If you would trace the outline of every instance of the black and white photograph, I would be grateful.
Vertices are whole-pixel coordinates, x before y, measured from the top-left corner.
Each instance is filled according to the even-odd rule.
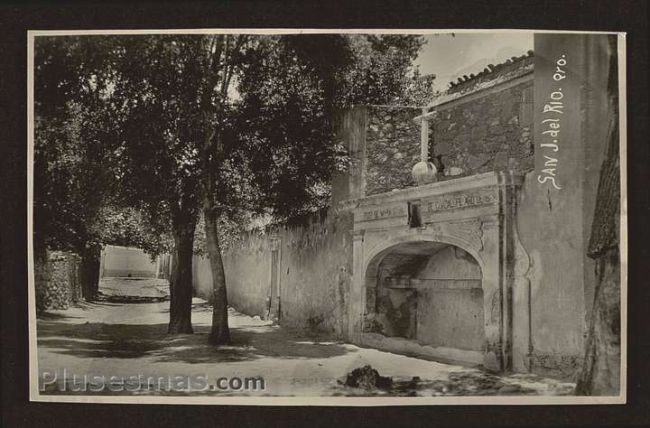
[[[371,406],[497,404],[622,404],[626,402],[627,309],[626,38],[624,33],[517,30],[216,29],[186,30],[30,30],[27,36],[29,359],[31,401],[102,403]]]

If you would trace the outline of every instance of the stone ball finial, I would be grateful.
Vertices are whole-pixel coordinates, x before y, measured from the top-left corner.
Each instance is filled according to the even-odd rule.
[[[436,172],[437,174],[437,169],[432,162],[419,161],[412,169],[412,176],[415,181],[418,185],[422,185],[435,182],[437,181]]]

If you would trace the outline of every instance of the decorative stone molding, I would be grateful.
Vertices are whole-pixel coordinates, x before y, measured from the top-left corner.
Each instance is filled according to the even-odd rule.
[[[512,362],[511,327],[512,295],[511,289],[514,275],[527,271],[526,257],[521,255],[524,251],[513,230],[516,196],[521,180],[507,173],[487,173],[476,176],[436,183],[374,196],[357,200],[353,209],[354,219],[354,274],[352,298],[357,300],[350,305],[354,312],[350,316],[350,338],[361,343],[365,315],[372,315],[373,309],[366,306],[372,293],[367,290],[377,286],[378,269],[383,258],[398,246],[415,246],[419,248],[441,248],[435,244],[454,246],[464,250],[476,260],[482,271],[483,307],[485,336],[483,364],[486,368],[497,371],[510,369]],[[410,202],[420,207],[421,225],[410,227],[408,220]],[[475,355],[467,354],[467,361],[477,362]],[[386,341],[373,341],[369,346],[375,346]],[[464,355],[459,349],[456,355]]]
[[[402,243],[413,242],[437,242],[455,246],[464,250],[474,257],[483,269],[484,261],[479,248],[477,250],[478,243],[474,241],[473,245],[462,238],[453,233],[449,233],[444,225],[433,225],[428,225],[424,228],[418,228],[394,235],[390,233],[377,233],[374,231],[370,232],[366,235],[367,239],[364,243],[364,270],[370,268],[376,258],[381,258],[382,252]]]
[[[498,197],[493,187],[485,187],[483,188],[466,191],[459,191],[441,195],[437,195],[431,198],[424,200],[423,205],[427,214],[430,215],[443,211],[456,210],[469,207],[473,207],[489,205],[494,205],[498,203]]]

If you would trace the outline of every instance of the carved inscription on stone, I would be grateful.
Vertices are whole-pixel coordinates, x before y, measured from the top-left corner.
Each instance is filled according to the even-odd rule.
[[[361,221],[366,221],[379,220],[389,218],[406,216],[406,203],[399,205],[395,205],[383,207],[375,207],[372,209],[368,209],[363,211],[361,217]]]
[[[464,208],[493,205],[498,204],[498,199],[496,191],[493,187],[483,187],[485,188],[476,189],[469,191],[460,191],[434,196],[423,200],[421,204],[422,208],[422,214],[426,216],[435,214],[439,212],[449,211]],[[403,217],[407,217],[407,202],[405,201],[397,204],[385,205],[379,205],[365,208],[361,212],[356,221],[363,222]]]
[[[437,196],[427,199],[423,202],[423,206],[425,213],[434,213],[444,211],[453,210],[461,208],[490,205],[495,205],[498,201],[495,189],[488,187],[468,192],[455,192]]]

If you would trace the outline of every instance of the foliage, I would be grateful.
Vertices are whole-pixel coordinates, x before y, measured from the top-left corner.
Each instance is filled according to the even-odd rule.
[[[431,100],[434,75],[422,76],[412,64],[424,43],[423,38],[417,36],[333,35],[267,38],[254,49],[245,53],[246,62],[239,80],[238,92],[241,96],[237,126],[241,140],[237,148],[247,150],[243,157],[251,174],[257,208],[270,210],[276,221],[287,221],[325,207],[329,198],[329,179],[334,171],[344,168],[348,160],[343,146],[334,138],[332,118],[335,109],[355,104],[401,104],[424,105]]]
[[[115,245],[139,248],[143,250],[153,258],[158,255],[171,252],[173,244],[168,228],[166,224],[155,224],[141,211],[132,207],[121,207],[109,205],[101,207],[97,220],[92,226],[96,235],[101,237],[103,245]]]
[[[344,147],[334,138],[332,118],[337,92],[336,79],[347,64],[345,60],[334,60],[347,57],[347,47],[342,36],[307,36],[303,37],[280,37],[265,40],[254,53],[248,53],[248,61],[241,75],[238,89],[241,96],[239,114],[237,118],[238,129],[242,130],[239,150],[246,150],[245,157],[252,172],[252,184],[256,192],[254,201],[258,209],[268,208],[275,217],[291,218],[319,208],[326,203],[328,195],[327,183],[333,171],[342,168],[347,159]]]
[[[45,245],[51,248],[80,252],[99,245],[102,241],[101,234],[93,225],[98,218],[100,208],[116,186],[111,167],[113,160],[113,151],[117,144],[114,129],[117,106],[106,99],[107,83],[112,70],[97,49],[107,49],[107,41],[100,39],[55,37],[35,39],[35,142],[34,193],[35,237],[37,245]]]
[[[350,44],[353,55],[352,65],[342,77],[342,90],[337,100],[340,105],[368,104],[385,105],[405,105],[422,106],[426,105],[432,100],[434,75],[422,75],[417,67],[413,63],[426,42],[421,36],[411,35],[354,35],[349,37]]]
[[[215,318],[228,341],[225,285],[218,230],[232,236],[254,213],[288,221],[325,206],[329,195],[328,182],[333,171],[344,168],[348,160],[343,146],[334,138],[334,110],[352,104],[421,103],[429,93],[433,76],[423,76],[411,65],[424,41],[418,36],[323,35],[303,36],[198,35],[148,35],[46,39],[37,46],[36,92],[38,189],[37,206],[41,228],[61,246],[95,248],[102,242],[127,243],[143,247],[153,254],[168,248],[170,240],[160,236],[165,229],[173,235],[176,258],[170,314],[170,332],[191,332],[189,317],[191,306],[191,253],[197,233],[195,224],[202,216],[215,287]]]
[[[271,216],[267,215],[256,215],[249,211],[240,210],[219,216],[217,227],[219,231],[220,244],[223,251],[233,247],[242,240],[242,232],[247,231],[256,230],[260,231],[269,225]],[[208,253],[206,239],[206,233],[203,215],[200,215],[194,237],[194,253],[205,257]]]
[[[196,211],[200,200],[201,155],[210,127],[219,129],[221,141],[209,155],[218,181],[214,192],[221,212],[229,218],[241,217],[241,210],[275,215],[276,219],[289,219],[323,207],[329,196],[328,179],[332,172],[346,164],[344,149],[334,139],[331,120],[333,109],[353,104],[423,104],[431,93],[432,76],[421,76],[412,64],[424,42],[419,36],[373,35],[251,36],[231,39],[227,61],[231,68],[211,64],[218,43],[225,43],[223,36],[165,36],[59,37],[37,38],[35,91],[36,163],[35,215],[47,243],[54,248],[68,249],[114,239],[115,222],[97,220],[105,205],[117,206],[111,199],[120,191],[127,203],[145,211],[147,222],[158,226],[170,223],[171,210],[180,204]],[[111,224],[107,238],[102,237],[101,224]],[[139,240],[146,247],[158,244]]]
[[[146,211],[153,222],[171,222],[178,211],[186,211],[190,217],[196,217],[198,198],[198,151],[200,127],[197,122],[199,113],[195,105],[200,82],[195,45],[190,37],[152,36],[133,37],[119,37],[120,54],[113,59],[119,72],[115,84],[114,96],[126,107],[122,130],[123,148],[120,158],[121,175],[125,197],[129,203]]]

